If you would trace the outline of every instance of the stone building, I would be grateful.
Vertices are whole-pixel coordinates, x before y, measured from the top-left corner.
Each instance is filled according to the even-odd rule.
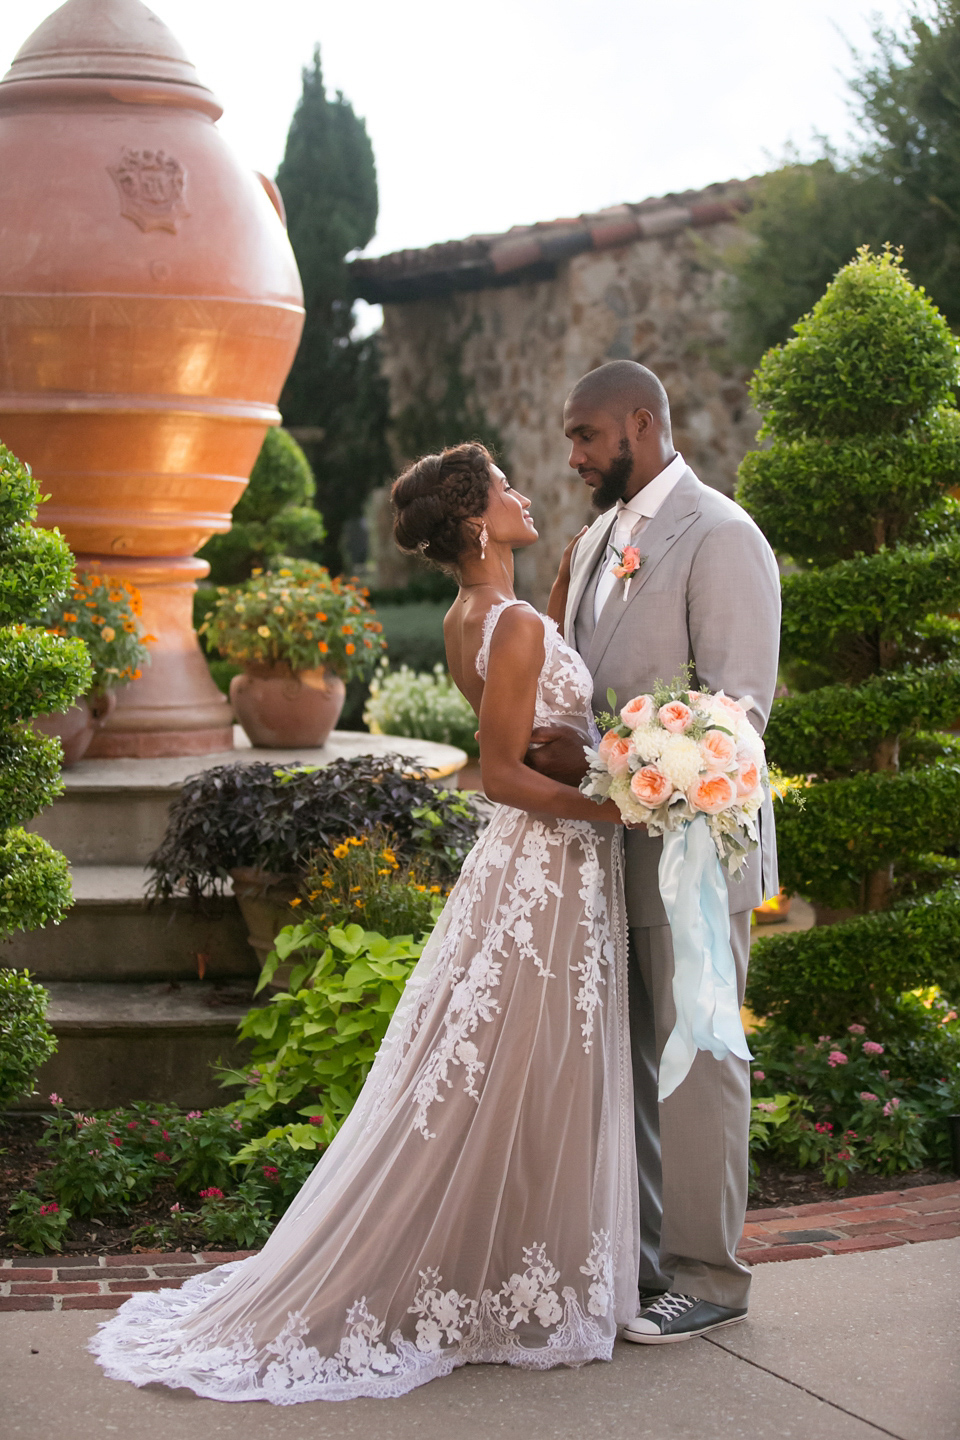
[[[736,216],[748,206],[749,183],[733,182],[586,215],[359,261],[352,268],[360,296],[384,306],[382,341],[399,460],[458,438],[494,438],[513,483],[530,496],[542,543],[518,556],[518,590],[539,605],[544,604],[561,550],[571,534],[594,516],[584,485],[568,467],[560,414],[568,390],[583,373],[612,358],[634,358],[657,372],[671,397],[676,445],[706,483],[731,494],[741,458],[754,441],[758,419],[748,406],[745,371],[729,362],[720,254],[743,239]],[[385,498],[375,506],[374,541],[379,583],[403,583],[404,565],[391,543]]]

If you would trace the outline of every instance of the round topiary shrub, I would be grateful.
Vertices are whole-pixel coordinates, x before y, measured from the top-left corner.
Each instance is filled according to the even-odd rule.
[[[30,470],[0,443],[0,939],[19,929],[29,929],[60,920],[72,899],[66,858],[36,835],[25,832],[23,825],[62,791],[60,741],[37,733],[26,722],[38,715],[66,710],[91,684],[91,668],[83,641],[52,636],[39,627],[49,603],[67,592],[73,578],[73,556],[59,533],[36,528],[33,524],[41,498]]]
[[[782,660],[791,695],[776,702],[765,737],[768,755],[782,770],[809,777],[800,805],[781,805],[777,820],[782,880],[787,890],[811,900],[832,928],[758,941],[752,961],[747,1000],[760,1014],[775,1014],[796,1030],[814,1031],[852,1020],[871,1020],[903,990],[935,982],[960,995],[960,819],[960,747],[923,733],[955,725],[960,709],[960,599],[960,506],[948,493],[960,476],[960,419],[953,395],[960,378],[957,342],[936,307],[907,278],[897,254],[863,251],[844,268],[787,343],[768,352],[755,374],[752,398],[765,417],[760,437],[772,443],[744,458],[739,496],[777,549],[798,567],[783,582]]]
[[[269,560],[279,555],[311,557],[327,532],[321,516],[311,503],[317,490],[313,474],[303,450],[286,431],[273,426],[267,432],[247,486],[233,510],[233,525],[226,534],[212,536],[198,554],[211,565],[211,585],[234,585],[248,579],[253,569],[265,567]]]

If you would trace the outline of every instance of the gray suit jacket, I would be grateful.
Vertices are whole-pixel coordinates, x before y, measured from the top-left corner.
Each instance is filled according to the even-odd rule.
[[[636,543],[644,560],[624,603],[622,584],[616,584],[594,626],[594,597],[616,511],[608,511],[596,521],[574,550],[564,636],[583,656],[595,680],[594,708],[608,710],[607,689],[616,691],[619,708],[635,695],[651,691],[657,679],[669,681],[692,661],[694,686],[720,690],[735,698],[752,695],[758,707],[749,716],[761,733],[768,719],[777,679],[780,618],[780,580],[773,552],[756,524],[738,504],[702,483],[688,466]],[[662,841],[642,831],[629,831],[626,838],[627,916],[632,927],[667,924],[659,891],[658,870]],[[749,857],[741,880],[728,880],[731,913],[752,908],[778,889],[773,808],[768,799],[759,816],[761,848]]]

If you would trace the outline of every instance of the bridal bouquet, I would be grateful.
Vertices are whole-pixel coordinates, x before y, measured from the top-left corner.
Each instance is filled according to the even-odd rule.
[[[685,1079],[701,1049],[721,1060],[730,1054],[747,1061],[751,1058],[742,1024],[735,963],[730,941],[729,901],[721,866],[735,876],[758,841],[756,821],[769,781],[762,741],[746,717],[754,701],[690,689],[687,675],[630,700],[618,714],[600,717],[605,733],[597,749],[585,749],[590,767],[580,786],[584,793],[599,800],[613,798],[626,822],[645,824],[650,833],[664,837],[659,866],[659,890],[672,934],[674,957],[673,993],[677,1019],[661,1055],[658,1085],[660,1101],[667,1099]],[[611,710],[617,698],[608,691]]]

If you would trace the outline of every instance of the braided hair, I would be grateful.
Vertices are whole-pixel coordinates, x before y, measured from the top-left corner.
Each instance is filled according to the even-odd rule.
[[[399,548],[408,553],[417,553],[445,568],[453,568],[469,545],[471,537],[465,521],[483,515],[487,508],[490,488],[492,456],[483,444],[471,442],[447,448],[442,453],[424,456],[408,468],[393,484],[391,495],[394,517],[394,537]]]

